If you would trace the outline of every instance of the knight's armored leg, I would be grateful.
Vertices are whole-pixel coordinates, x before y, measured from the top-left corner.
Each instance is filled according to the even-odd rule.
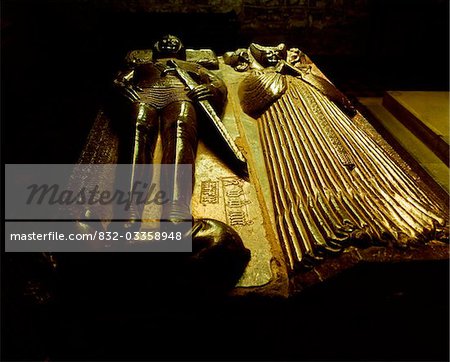
[[[163,156],[162,163],[173,166],[166,166],[161,176],[161,187],[168,195],[169,203],[164,206],[162,218],[172,221],[191,220],[190,206],[193,183],[194,167],[198,141],[197,132],[197,121],[195,109],[192,103],[185,101],[174,102],[165,107],[162,114],[162,138]],[[188,164],[192,165],[192,171],[179,167],[184,164]]]
[[[127,204],[114,205],[114,220],[127,220],[123,223],[114,222],[111,226],[115,229],[114,225],[128,229],[134,225],[140,225],[136,221],[140,220],[145,206],[145,196],[152,179],[152,171],[151,167],[145,167],[152,164],[159,128],[158,114],[156,109],[144,103],[137,103],[134,108],[133,113],[133,117],[135,121],[134,134],[123,134],[120,138],[127,138],[122,140],[124,147],[133,142],[132,150],[132,154],[121,155],[119,162],[132,165],[128,170],[120,169],[121,172],[116,172],[116,184],[117,189],[130,194]]]
[[[139,219],[142,215],[145,204],[145,200],[137,200],[139,196],[133,193],[138,190],[146,194],[152,179],[152,168],[145,166],[153,163],[154,152],[159,130],[159,123],[157,111],[156,109],[144,103],[140,103],[137,110],[135,133],[134,141],[132,165],[129,190],[130,190],[130,199]]]

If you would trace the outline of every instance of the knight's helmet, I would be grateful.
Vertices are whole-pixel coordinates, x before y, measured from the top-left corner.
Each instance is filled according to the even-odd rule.
[[[186,58],[186,52],[185,48],[183,44],[179,38],[173,35],[165,35],[155,42],[153,46],[153,59],[168,58],[175,58],[183,60],[187,59]]]

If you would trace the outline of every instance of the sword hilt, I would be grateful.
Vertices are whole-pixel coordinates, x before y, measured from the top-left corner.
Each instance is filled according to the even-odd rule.
[[[165,68],[165,69],[161,71],[161,76],[164,77],[168,75],[169,73],[173,73],[175,72],[176,74],[177,70],[175,67],[171,67],[169,68]]]

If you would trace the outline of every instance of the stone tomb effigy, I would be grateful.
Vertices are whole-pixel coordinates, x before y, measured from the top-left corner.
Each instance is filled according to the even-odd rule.
[[[228,90],[227,100],[222,119],[224,126],[247,161],[249,178],[238,176],[220,156],[208,140],[200,139],[195,160],[195,173],[191,207],[194,220],[207,217],[221,221],[236,231],[252,255],[233,292],[237,294],[252,293],[287,296],[326,279],[359,263],[403,261],[448,258],[448,195],[431,180],[425,178],[418,165],[405,162],[399,150],[393,149],[356,108],[334,86],[306,55],[297,49],[288,49],[283,45],[268,48],[253,44],[247,49],[240,49],[217,58],[211,50],[186,50],[187,59],[204,65],[223,80]],[[117,162],[117,136],[111,126],[107,112],[100,110],[79,160],[81,164]],[[143,64],[152,60],[151,50],[129,52],[127,59],[130,64]],[[154,207],[144,209],[143,219],[157,217],[161,211]],[[161,141],[159,137],[155,152],[155,162],[161,159]]]

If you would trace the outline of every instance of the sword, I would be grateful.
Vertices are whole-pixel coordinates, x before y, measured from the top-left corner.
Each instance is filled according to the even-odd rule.
[[[224,142],[227,152],[231,158],[230,160],[236,171],[241,176],[248,180],[248,171],[246,159],[236,145],[219,117],[211,104],[208,100],[200,100],[198,103],[199,107],[211,122],[210,123],[218,133]],[[169,60],[167,64],[173,67],[179,77],[188,88],[190,90],[194,89],[198,85],[186,71],[178,66],[178,64],[173,60]]]

